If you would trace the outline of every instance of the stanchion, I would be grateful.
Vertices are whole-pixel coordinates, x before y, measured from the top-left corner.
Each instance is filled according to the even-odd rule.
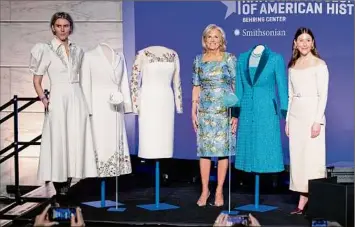
[[[260,182],[260,178],[259,174],[256,174],[255,177],[255,191],[254,204],[250,204],[235,208],[238,210],[247,211],[261,212],[265,212],[277,209],[277,207],[276,206],[262,205],[259,204],[259,192]]]
[[[126,208],[120,207],[117,206],[121,206],[125,204],[123,204],[118,202],[118,176],[116,176],[116,194],[115,192],[116,198],[115,207],[112,207],[107,210],[110,212],[122,212],[126,210]]]
[[[176,209],[180,207],[173,205],[165,203],[160,203],[160,171],[159,162],[157,159],[155,162],[155,203],[153,204],[149,204],[137,205],[137,207],[145,209],[150,211],[167,210],[172,209]]]
[[[230,122],[229,124],[228,133],[229,150],[229,154],[228,173],[229,177],[228,182],[229,186],[228,197],[228,210],[225,210],[220,213],[226,214],[235,215],[239,213],[238,211],[232,210],[231,209],[231,162],[232,164],[231,160],[232,156],[231,157],[232,149],[232,142],[233,142],[231,130],[232,130]],[[231,112],[231,107],[232,107],[237,104],[238,99],[237,98],[232,92],[225,97],[224,98],[224,104],[228,109],[228,121],[230,121],[232,119]]]
[[[118,202],[118,168],[119,162],[118,158],[121,151],[122,153],[124,148],[123,145],[123,135],[121,130],[119,130],[119,126],[118,124],[119,122],[118,107],[117,105],[115,106],[116,112],[116,152],[118,153],[116,156],[116,201],[107,200],[105,199],[106,195],[106,184],[105,179],[101,179],[101,200],[99,201],[85,202],[82,204],[98,208],[109,208],[108,211],[120,212],[125,211],[126,208],[118,208],[118,206],[121,206],[125,204],[123,204]],[[119,136],[120,137],[120,141],[118,141]]]
[[[106,183],[105,179],[102,179],[101,182],[101,200],[97,201],[83,202],[82,204],[93,207],[98,208],[107,208],[115,206],[119,206],[123,205],[123,204],[115,202],[116,201],[106,200]]]
[[[107,210],[110,212],[122,212],[126,210],[126,208],[119,207],[117,206],[124,205],[124,204],[118,202],[118,178],[119,172],[118,168],[119,162],[119,158],[124,152],[124,145],[123,134],[122,125],[120,128],[118,124],[119,120],[119,114],[118,105],[116,105],[116,148],[118,148],[118,151],[116,157],[116,189],[115,193],[116,199],[116,203],[115,207],[112,207]],[[124,121],[121,121],[121,124],[125,124],[124,123]],[[118,138],[120,138],[120,141],[118,141]]]

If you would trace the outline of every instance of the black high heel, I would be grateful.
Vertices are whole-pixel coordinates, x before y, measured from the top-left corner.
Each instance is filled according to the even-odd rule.
[[[304,211],[301,209],[297,208],[289,213],[292,215],[298,215],[303,214]]]

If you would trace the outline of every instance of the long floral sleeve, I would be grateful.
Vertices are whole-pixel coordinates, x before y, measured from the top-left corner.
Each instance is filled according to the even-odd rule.
[[[138,103],[139,95],[140,84],[141,80],[141,76],[142,58],[143,57],[141,53],[139,51],[136,55],[135,60],[133,64],[132,73],[130,83],[130,87],[132,100],[133,108],[133,113],[138,113],[139,109]]]
[[[177,111],[177,113],[183,113],[183,109],[182,94],[181,82],[180,75],[180,62],[179,57],[177,53],[175,53],[175,69],[173,81],[173,85],[175,98],[175,102]]]

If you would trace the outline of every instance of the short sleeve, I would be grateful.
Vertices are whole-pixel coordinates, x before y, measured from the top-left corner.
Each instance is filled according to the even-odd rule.
[[[41,43],[37,43],[31,50],[30,55],[30,63],[29,68],[30,72],[34,75],[44,75],[46,72],[49,64],[47,63],[49,62],[47,58],[46,60],[45,53],[45,44]]]
[[[193,62],[193,70],[192,68],[193,73],[192,78],[192,82],[194,86],[200,86],[200,82],[199,69],[199,58],[200,57],[196,56]]]

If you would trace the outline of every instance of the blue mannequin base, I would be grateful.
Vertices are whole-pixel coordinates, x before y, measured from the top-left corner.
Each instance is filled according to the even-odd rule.
[[[114,207],[116,206],[116,202],[114,201],[109,200],[105,200],[105,203],[103,207],[102,205],[102,201],[98,201],[84,202],[82,204],[93,207],[98,208],[103,208]],[[119,203],[117,203],[117,206],[121,206],[125,204]]]
[[[235,215],[239,214],[239,211],[231,210],[230,211],[226,210],[224,211],[222,211],[221,214]]]
[[[273,206],[264,205],[260,205],[259,200],[259,188],[260,178],[259,174],[256,174],[255,177],[255,193],[254,204],[250,204],[235,208],[235,209],[245,211],[261,212],[265,212],[277,209],[277,207]]]
[[[125,208],[120,208],[112,207],[107,210],[109,212],[123,212],[127,209]]]
[[[153,204],[137,205],[137,207],[151,211],[166,210],[173,209],[177,209],[180,207],[172,205],[165,203],[159,203],[157,204],[155,203]]]
[[[274,206],[262,205],[255,206],[255,204],[247,204],[249,205],[245,205],[240,207],[235,208],[235,209],[243,211],[247,211],[260,212],[265,212],[277,209],[278,208]]]

